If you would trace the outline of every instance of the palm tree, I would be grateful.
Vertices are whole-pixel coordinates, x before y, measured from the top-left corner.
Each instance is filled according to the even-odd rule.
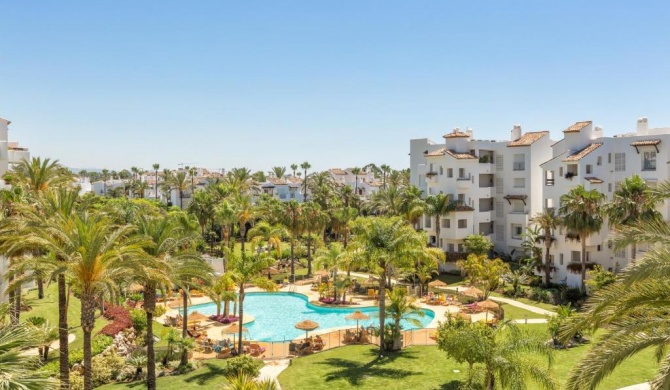
[[[624,179],[619,188],[614,192],[612,201],[607,204],[604,210],[609,222],[610,227],[630,226],[644,220],[660,217],[660,213],[655,209],[659,199],[654,197],[646,183],[639,175],[633,175],[632,177]],[[637,252],[637,244],[633,241],[631,259],[633,263],[635,261]]]
[[[389,165],[385,164],[381,164],[380,168],[382,172],[383,180],[382,184],[384,189],[386,189],[387,188],[386,183],[386,176],[390,173],[391,169]]]
[[[397,187],[392,186],[387,189],[380,190],[373,194],[370,201],[369,208],[374,214],[389,216],[397,216],[402,214],[403,191]]]
[[[224,241],[223,246],[227,248],[230,246],[230,236],[234,231],[234,225],[237,221],[237,215],[234,204],[227,200],[223,200],[222,202],[215,206],[215,213],[221,225],[221,233],[223,241]],[[223,267],[224,273],[226,269],[226,259],[223,255],[224,262]]]
[[[422,327],[421,322],[416,317],[423,317],[425,313],[420,306],[416,304],[416,298],[409,296],[406,289],[402,288],[387,291],[389,302],[386,307],[386,310],[390,318],[393,319],[393,341],[391,350],[400,350],[402,347],[401,328],[400,323],[403,319],[410,322],[417,327]]]
[[[355,167],[351,169],[351,173],[355,175],[355,191],[354,191],[356,195],[359,195],[358,190],[359,175],[361,174],[362,170],[361,168]]]
[[[291,164],[290,167],[292,171],[292,176],[295,177],[296,177],[296,170],[298,169],[298,165],[296,164]]]
[[[667,341],[670,336],[670,322],[667,314],[670,309],[670,290],[667,283],[670,278],[670,223],[658,218],[621,226],[616,232],[613,240],[614,246],[623,248],[633,244],[646,244],[649,248],[635,263],[631,263],[618,276],[615,282],[596,291],[583,308],[582,312],[570,318],[560,333],[560,341],[564,343],[572,339],[580,331],[604,329],[605,334],[598,338],[587,354],[572,370],[566,384],[567,390],[586,389],[594,389],[606,377],[627,359],[651,348],[655,351],[654,363],[658,363],[659,367],[654,378],[650,382],[652,389],[667,389],[670,382],[670,372],[668,368],[670,357],[667,348]]]
[[[307,182],[308,178],[307,171],[310,167],[311,169],[311,164],[309,162],[305,161],[299,166],[304,170],[303,189],[303,202],[307,202]]]
[[[354,220],[359,215],[358,210],[352,207],[348,207],[344,206],[333,211],[333,218],[336,224],[336,230],[340,236],[342,236],[344,248],[347,248],[350,231],[350,222]]]
[[[243,320],[244,310],[245,288],[245,284],[253,284],[262,289],[269,291],[274,291],[278,288],[273,281],[259,275],[263,270],[267,268],[272,259],[264,253],[252,256],[244,252],[239,255],[232,251],[228,251],[229,264],[231,276],[238,286],[238,292],[239,312],[240,324]],[[243,351],[242,327],[240,325],[238,339],[238,351]]]
[[[115,227],[104,216],[84,214],[80,216],[74,216],[70,226],[63,233],[69,247],[76,248],[67,271],[74,286],[81,292],[81,324],[83,332],[84,350],[84,389],[89,390],[93,388],[92,375],[92,350],[91,337],[95,322],[96,296],[106,292],[110,293],[115,289],[118,282],[129,279],[143,261],[137,261],[142,258],[142,248],[137,240],[129,238],[132,228],[128,226]]]
[[[543,241],[545,246],[545,259],[544,263],[545,281],[545,285],[549,286],[551,282],[551,272],[552,268],[550,251],[552,243],[555,239],[553,235],[553,230],[561,224],[561,220],[555,213],[554,209],[553,208],[547,209],[531,218],[530,222],[538,226],[542,230],[543,234],[538,236],[537,238]]]
[[[155,178],[155,184],[154,188],[155,192],[155,199],[158,200],[158,171],[160,168],[160,164],[156,163],[155,162],[152,166],[153,170],[154,168]]]
[[[585,283],[586,275],[586,238],[593,233],[599,232],[603,223],[603,215],[601,207],[606,196],[596,190],[586,191],[583,186],[579,185],[568,192],[568,193],[561,196],[560,201],[559,215],[561,216],[562,224],[571,232],[578,234],[581,244],[581,289],[582,293],[586,293],[586,287]]]
[[[103,192],[104,196],[107,196],[107,181],[108,181],[110,177],[110,173],[109,170],[105,169],[102,169],[101,173],[101,177],[103,182],[103,187],[104,191]]]
[[[201,231],[201,236],[205,239],[205,227],[210,220],[214,218],[214,200],[208,192],[204,191],[199,191],[193,194],[192,200],[187,207],[187,212],[194,215],[198,221]]]
[[[250,240],[258,245],[261,242],[265,242],[269,248],[274,249],[276,255],[281,255],[281,243],[283,238],[289,236],[288,230],[283,225],[271,225],[265,221],[259,221],[254,227],[249,230],[247,235]]]
[[[241,250],[243,253],[245,250],[245,245],[247,228],[247,224],[253,220],[254,210],[254,206],[252,203],[251,197],[247,195],[238,194],[235,199],[234,205],[236,218],[238,223],[240,236]]]
[[[295,270],[294,265],[295,257],[294,253],[295,243],[303,228],[303,216],[302,218],[303,210],[302,205],[293,199],[284,204],[284,220],[283,222],[291,234],[290,248],[291,278],[291,282],[295,282]]]
[[[450,212],[455,211],[458,202],[450,200],[451,198],[443,194],[438,194],[427,197],[425,201],[426,205],[426,214],[431,217],[435,217],[434,223],[434,227],[436,240],[435,244],[437,247],[441,247],[440,242],[440,231],[441,227],[440,222],[440,218],[449,214]]]
[[[355,233],[354,239],[349,251],[360,249],[370,268],[379,277],[380,291],[379,307],[380,319],[380,355],[385,351],[384,337],[385,311],[385,294],[387,286],[387,280],[394,269],[401,269],[411,266],[413,258],[424,252],[426,243],[424,235],[416,232],[404,221],[398,217],[388,218],[376,217],[378,218],[358,218],[353,224],[353,229]]]
[[[170,188],[170,189],[177,190],[179,195],[180,204],[180,208],[183,209],[183,201],[184,193],[188,188],[187,176],[185,171],[178,171],[172,173],[168,176],[166,181]]]
[[[281,179],[286,173],[286,167],[275,166],[273,167],[272,168],[272,172],[276,178]]]
[[[5,389],[23,389],[25,390],[58,389],[58,382],[49,377],[46,371],[39,370],[40,366],[39,360],[35,357],[25,355],[23,351],[38,344],[39,342],[37,333],[32,328],[25,324],[21,324],[17,326],[4,326],[0,324],[0,365],[0,388]],[[8,310],[8,305],[0,305],[0,318],[2,318]]]

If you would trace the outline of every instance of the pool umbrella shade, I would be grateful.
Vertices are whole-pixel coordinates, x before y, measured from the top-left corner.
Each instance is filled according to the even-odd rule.
[[[308,331],[314,330],[319,327],[319,324],[313,321],[309,320],[305,320],[300,322],[295,325],[295,328],[306,331],[306,339],[308,335]]]
[[[439,280],[435,280],[429,283],[428,284],[429,287],[436,288],[443,288],[447,287],[447,284],[442,281],[438,279]]]
[[[222,335],[227,334],[233,334],[233,344],[235,344],[236,338],[236,336],[239,332],[240,326],[242,326],[242,332],[247,333],[248,329],[238,323],[236,323],[224,329],[221,333]]]
[[[455,314],[454,317],[461,318],[468,321],[471,321],[472,318],[471,315],[468,314],[463,312],[459,312]]]
[[[188,322],[209,321],[210,321],[209,317],[206,316],[196,311],[193,312],[188,314]]]
[[[478,298],[482,296],[483,296],[483,291],[475,287],[471,286],[462,292],[463,295]]]
[[[498,304],[494,302],[489,300],[484,300],[486,301],[478,302],[477,301],[476,306],[482,310],[492,310],[496,311],[500,308]]]
[[[351,320],[355,320],[357,321],[357,325],[356,326],[358,330],[359,320],[367,320],[371,318],[367,315],[366,315],[359,310],[356,310],[355,312],[345,317],[345,319]]]

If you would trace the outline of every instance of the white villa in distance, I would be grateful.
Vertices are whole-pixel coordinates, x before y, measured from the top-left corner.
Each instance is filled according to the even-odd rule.
[[[557,142],[551,142],[548,131],[523,133],[519,124],[512,127],[510,141],[475,140],[471,129],[461,132],[458,128],[444,136],[444,143],[438,144],[426,138],[410,140],[410,182],[423,190],[426,196],[442,193],[462,202],[464,206],[440,220],[440,237],[436,237],[433,218],[424,215],[420,225],[429,235],[430,242],[455,257],[464,252],[463,243],[466,236],[473,233],[486,235],[494,244],[496,251],[513,254],[520,250],[522,238],[531,218],[546,208],[559,208],[560,196],[581,183],[587,190],[596,188],[610,199],[618,184],[625,178],[637,174],[650,185],[670,178],[666,162],[670,161],[670,152],[661,145],[670,144],[670,128],[649,129],[647,118],[639,118],[635,132],[604,138],[602,128],[593,126],[591,121],[577,122],[563,131],[565,137]],[[571,286],[579,286],[581,275],[570,270],[569,263],[580,263],[580,243],[567,236],[565,229],[557,229],[551,252],[555,269],[551,279],[557,283],[564,282]],[[617,252],[612,250],[607,238],[610,232],[606,220],[600,233],[590,236],[587,241],[587,262],[597,263],[610,270],[616,272],[628,264],[631,258],[630,249]],[[670,215],[670,202],[666,201],[659,209],[666,220]],[[441,269],[449,269],[450,265],[445,263]],[[644,247],[638,247],[638,252],[644,251]]]
[[[12,165],[17,163],[25,159],[30,159],[29,149],[20,147],[17,142],[9,142],[8,133],[8,127],[11,123],[11,121],[1,118],[0,119],[0,178],[10,169]],[[9,265],[9,260],[0,254],[0,302],[6,301],[7,297],[4,292],[7,287],[7,283],[2,276]],[[4,181],[0,179],[0,189],[9,187]]]
[[[382,186],[382,182],[374,177],[373,172],[369,171],[361,170],[361,172],[357,174],[353,173],[351,168],[344,169],[335,168],[328,170],[333,180],[333,182],[340,186],[348,185],[355,190],[362,201],[368,200],[371,195],[379,190]]]

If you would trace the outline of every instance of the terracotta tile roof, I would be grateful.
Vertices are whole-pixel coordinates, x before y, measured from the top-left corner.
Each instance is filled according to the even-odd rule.
[[[446,153],[453,157],[457,159],[477,159],[479,158],[469,153],[460,153],[449,150],[447,150]]]
[[[563,131],[565,133],[578,132],[582,130],[585,127],[593,123],[591,122],[593,121],[580,121],[582,122],[577,122],[569,127]]]
[[[287,176],[286,179],[287,182],[292,183],[302,183],[303,181],[301,178],[292,176]]]
[[[564,159],[563,158],[563,162],[569,162],[578,161],[599,147],[603,145],[602,143],[593,143],[582,149],[572,154]]]
[[[426,156],[442,156],[446,154],[447,149],[446,148],[442,148],[431,152],[425,153]]]
[[[646,140],[636,141],[631,143],[631,146],[651,146],[660,144],[661,140],[659,139],[652,139],[650,140]]]
[[[330,172],[335,175],[344,175],[348,174],[343,170],[338,168],[334,168],[329,170],[331,171]]]
[[[518,139],[507,144],[507,146],[510,147],[528,146],[535,142],[541,138],[549,134],[549,131],[541,131],[537,132],[528,132],[526,133]]]
[[[459,204],[461,205],[456,205],[454,211],[458,212],[459,211],[472,211],[476,210],[474,208],[464,204]]]
[[[446,133],[448,134],[443,135],[443,138],[458,138],[462,137],[465,138],[470,137],[470,135],[466,133],[458,131],[453,131],[450,133]]]
[[[286,182],[283,178],[279,178],[271,177],[273,178],[268,178],[267,181],[275,185],[282,185],[286,184]]]
[[[586,180],[593,184],[600,184],[604,181],[596,177],[585,177],[585,181]]]

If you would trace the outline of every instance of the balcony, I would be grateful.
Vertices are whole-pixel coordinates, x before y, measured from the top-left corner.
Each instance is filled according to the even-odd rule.
[[[469,174],[461,177],[459,177],[456,179],[459,181],[470,181],[471,179],[471,175]]]

